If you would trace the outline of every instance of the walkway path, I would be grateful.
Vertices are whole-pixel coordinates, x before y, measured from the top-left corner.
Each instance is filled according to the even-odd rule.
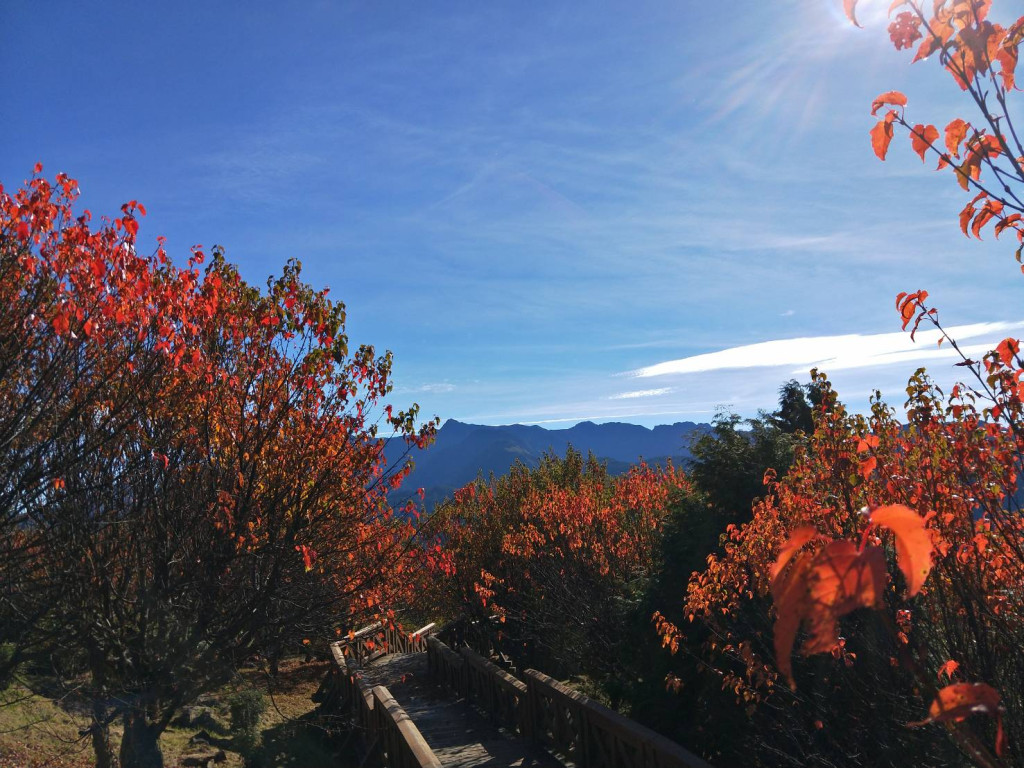
[[[507,734],[490,723],[464,699],[451,698],[430,680],[427,667],[427,655],[421,652],[389,654],[372,662],[361,670],[360,675],[370,686],[385,685],[414,723],[442,765],[461,768],[479,767],[498,768],[507,766],[517,768],[557,768],[562,765],[546,754],[534,749],[525,741]]]

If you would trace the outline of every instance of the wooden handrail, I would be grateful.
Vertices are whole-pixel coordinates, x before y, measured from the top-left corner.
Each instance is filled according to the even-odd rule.
[[[427,639],[428,666],[433,679],[456,695],[468,699],[486,713],[494,723],[545,748],[560,760],[582,768],[712,768],[708,763],[669,739],[592,700],[588,697],[535,670],[527,670],[523,681],[466,647],[460,647],[457,653],[435,636]]]
[[[355,640],[382,627],[381,622],[375,622],[362,628],[354,633],[349,640]]]
[[[345,650],[346,655],[352,656],[358,663],[363,664],[388,653],[413,653],[426,651],[426,639],[435,629],[436,625],[432,622],[409,635],[396,626],[385,626],[380,622],[375,622],[338,641],[338,645]]]
[[[523,681],[467,647],[454,651],[433,634],[432,623],[411,634],[378,625],[363,629],[353,638],[330,645],[337,679],[337,694],[326,693],[324,701],[342,701],[350,708],[353,719],[364,729],[368,745],[388,768],[439,768],[440,763],[408,716],[383,685],[370,689],[357,673],[356,665],[367,658],[357,652],[371,650],[370,658],[378,654],[369,644],[379,638],[387,652],[426,652],[431,678],[459,697],[465,697],[482,710],[496,725],[542,746],[558,758],[580,768],[712,768],[708,763],[669,739],[633,721],[536,670],[526,670]]]
[[[538,740],[557,754],[565,755],[577,766],[607,766],[611,768],[712,768],[705,761],[674,742],[604,706],[542,673],[532,669],[525,672]]]
[[[484,711],[493,723],[525,738],[532,738],[527,702],[528,690],[525,683],[467,647],[461,647],[458,652],[466,662],[466,681],[465,686],[466,696]]]
[[[386,765],[398,768],[441,768],[441,764],[428,745],[418,729],[403,709],[384,686],[378,686],[373,689],[374,707],[378,713],[379,731],[382,737]]]
[[[427,638],[427,659],[430,676],[442,686],[458,697],[465,695],[466,687],[465,660],[433,635]]]
[[[352,719],[362,733],[364,747],[374,755],[375,761],[389,768],[441,768],[441,764],[426,742],[413,721],[384,686],[369,687],[357,672],[355,660],[344,653],[345,642],[339,641],[330,645],[333,664],[321,698],[325,706],[332,709],[348,709]]]

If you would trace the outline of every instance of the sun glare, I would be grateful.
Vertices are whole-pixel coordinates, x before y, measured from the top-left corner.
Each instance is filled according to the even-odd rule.
[[[855,7],[855,16],[859,24],[864,27],[871,27],[879,25],[887,25],[889,21],[889,8],[891,4],[891,0],[858,0]],[[833,17],[841,24],[852,26],[844,11],[844,5],[843,0],[826,0]]]

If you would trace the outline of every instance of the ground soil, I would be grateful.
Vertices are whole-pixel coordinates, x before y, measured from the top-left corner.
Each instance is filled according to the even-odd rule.
[[[229,699],[231,695],[246,688],[256,688],[266,695],[267,709],[260,722],[261,742],[252,755],[252,765],[313,768],[336,768],[347,764],[346,746],[336,738],[329,738],[314,715],[315,705],[311,699],[327,671],[327,663],[293,659],[282,662],[276,680],[256,669],[243,669],[232,684],[203,697],[198,704],[209,709],[205,722],[186,727],[170,727],[160,739],[167,768],[178,767],[185,756],[224,750],[227,760],[218,764],[226,768],[241,768],[245,761],[235,748],[230,733]],[[0,693],[0,768],[92,768],[94,757],[89,737],[80,736],[80,730],[89,724],[83,703],[71,693],[61,695],[47,689],[46,680],[29,680]],[[191,744],[190,740],[204,729],[210,737],[210,746]],[[120,728],[115,723],[111,733],[115,752],[120,742]]]

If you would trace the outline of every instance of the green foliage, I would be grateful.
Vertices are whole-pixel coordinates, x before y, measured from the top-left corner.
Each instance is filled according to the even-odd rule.
[[[721,411],[716,415],[710,432],[701,435],[690,445],[694,459],[686,472],[691,483],[706,496],[709,510],[721,519],[719,534],[726,524],[749,518],[752,501],[764,493],[763,477],[767,469],[772,469],[781,476],[793,461],[793,448],[802,435],[813,431],[813,408],[819,396],[814,384],[802,385],[791,379],[780,388],[779,408],[771,413],[763,413],[757,418],[745,420],[733,413]]]
[[[742,758],[744,747],[735,734],[748,727],[745,711],[736,706],[731,692],[723,692],[720,678],[708,672],[697,657],[687,653],[683,647],[675,657],[663,651],[650,623],[655,610],[687,631],[687,645],[698,646],[707,639],[703,627],[686,622],[679,596],[693,573],[704,568],[709,555],[720,551],[720,539],[727,526],[750,520],[753,500],[765,495],[764,475],[769,468],[782,477],[791,465],[795,446],[803,441],[803,435],[813,431],[813,410],[821,396],[813,384],[804,385],[792,380],[780,387],[778,409],[749,420],[724,410],[716,415],[710,431],[696,438],[691,445],[693,460],[687,471],[688,486],[671,495],[645,598],[637,602],[623,627],[621,676],[605,680],[607,694],[634,718],[700,751],[714,763],[725,765]],[[666,678],[683,686],[681,694],[666,689]]]
[[[230,716],[231,732],[236,733],[246,730],[255,729],[259,724],[260,719],[267,709],[267,702],[264,693],[254,688],[246,688],[231,696],[228,702]]]
[[[250,763],[260,744],[260,732],[259,728],[260,720],[267,708],[266,698],[262,691],[252,688],[246,688],[232,695],[228,701],[230,716],[230,726],[233,747]]]

